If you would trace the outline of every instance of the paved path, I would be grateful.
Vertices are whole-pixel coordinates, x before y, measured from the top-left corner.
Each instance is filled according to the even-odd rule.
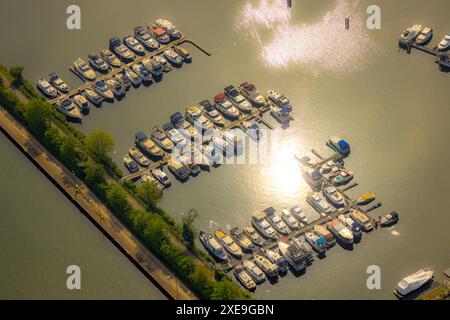
[[[189,300],[198,298],[178,279],[118,220],[86,186],[56,159],[33,137],[28,132],[21,124],[16,121],[8,114],[6,110],[0,107],[0,126],[3,131],[33,162],[38,168],[42,171],[64,192],[66,196],[82,210],[140,269],[148,277],[169,297],[173,299]]]

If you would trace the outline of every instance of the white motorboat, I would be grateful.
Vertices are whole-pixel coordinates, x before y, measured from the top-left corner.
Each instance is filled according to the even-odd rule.
[[[307,265],[307,261],[306,256],[299,246],[295,243],[290,243],[287,238],[281,238],[278,243],[279,250],[282,255],[291,266],[294,270],[298,272],[306,269]]]
[[[442,39],[438,45],[438,50],[441,51],[445,51],[449,49],[450,49],[450,33],[446,35],[445,35],[443,39]]]
[[[183,64],[183,60],[180,55],[176,53],[174,49],[170,48],[165,50],[164,50],[163,54],[166,59],[174,65],[174,66],[179,67]]]
[[[108,63],[102,58],[100,54],[96,54],[94,53],[88,55],[89,60],[89,64],[96,70],[102,73],[107,73],[110,69],[110,67]]]
[[[99,106],[101,105],[104,100],[102,96],[101,96],[95,91],[91,89],[85,89],[85,95],[88,100],[94,105],[98,107]]]
[[[293,216],[301,223],[308,224],[308,219],[299,205],[295,205],[291,207],[290,211]]]
[[[80,94],[76,94],[78,95],[73,96],[72,100],[77,106],[80,110],[80,111],[84,113],[88,113],[90,109],[88,104],[88,100],[82,95]]]
[[[241,264],[234,266],[233,273],[238,281],[240,282],[243,287],[250,291],[252,291],[256,289],[256,284],[249,273],[245,269],[242,264]]]
[[[118,37],[112,37],[109,42],[110,48],[119,58],[121,62],[129,62],[133,60],[134,60],[135,56],[131,50],[125,45],[122,42]]]
[[[134,148],[129,149],[129,155],[140,165],[146,167],[150,165],[150,160],[141,153],[137,148],[133,147]]]
[[[255,281],[258,285],[259,284],[265,281],[266,279],[264,272],[258,267],[252,259],[248,259],[243,261],[243,265],[244,267],[249,273]]]
[[[114,94],[112,90],[109,87],[104,80],[99,80],[94,83],[92,87],[95,92],[99,94],[102,98],[109,101],[113,101],[114,99]]]
[[[254,84],[246,82],[240,84],[240,91],[242,95],[258,107],[260,107],[264,106],[268,103],[266,99],[256,88]]]
[[[266,214],[268,222],[269,222],[276,231],[283,235],[288,235],[290,231],[285,222],[282,220],[273,207],[270,207],[264,210]]]
[[[165,187],[167,188],[168,187],[171,185],[171,181],[165,172],[160,169],[153,169],[151,173],[155,179]]]
[[[243,129],[251,139],[257,142],[261,140],[263,136],[263,133],[258,124],[255,120],[250,120],[248,121],[242,121],[241,125]]]
[[[425,45],[430,42],[433,36],[433,29],[429,27],[424,27],[419,34],[416,39],[416,43],[419,45]]]
[[[121,62],[119,58],[109,50],[108,49],[104,49],[100,51],[100,55],[103,59],[105,61],[111,66],[117,68],[121,66]]]
[[[155,50],[159,48],[159,43],[153,38],[150,35],[144,27],[140,26],[139,26],[134,29],[135,38],[146,48],[146,49],[151,51]]]
[[[240,113],[238,109],[227,99],[224,93],[220,93],[214,97],[215,104],[217,109],[222,112],[225,116],[231,120],[235,120],[239,118],[240,117]]]
[[[115,97],[119,98],[125,96],[126,92],[126,90],[124,86],[122,86],[120,82],[114,78],[110,78],[112,79],[107,79],[105,82],[108,87],[110,88],[113,93]]]
[[[336,218],[335,218],[326,224],[329,231],[337,238],[342,241],[342,243],[349,245],[352,245],[354,241],[354,237],[352,231],[350,230],[345,226]]]
[[[123,39],[123,43],[132,51],[137,54],[141,56],[145,55],[145,50],[144,46],[134,37],[132,36],[128,36]]]
[[[288,209],[284,208],[282,211],[281,216],[282,219],[287,225],[291,230],[295,230],[299,228],[299,222]]]
[[[248,113],[252,110],[252,104],[241,94],[239,92],[233,85],[230,85],[224,88],[224,90],[225,95],[229,98],[229,99],[237,108],[243,112]]]
[[[273,250],[263,249],[263,252],[264,254],[270,261],[278,266],[279,270],[280,273],[284,273],[287,272],[288,268],[288,264],[285,258],[277,252]]]
[[[199,103],[199,104],[202,108],[202,113],[212,121],[214,125],[221,127],[222,127],[226,124],[225,123],[224,119],[215,107],[211,104],[209,100],[204,100]]]
[[[38,88],[46,97],[51,98],[55,98],[58,96],[58,92],[47,80],[43,79],[39,79],[37,82],[37,86]]]
[[[141,78],[132,70],[130,69],[125,69],[125,75],[127,76],[131,83],[134,87],[138,87],[142,82]]]
[[[76,106],[71,99],[67,98],[66,98],[60,102],[57,106],[56,109],[63,114],[69,119],[75,121],[81,121],[81,116],[80,111]]]
[[[271,226],[267,220],[266,218],[266,214],[263,212],[254,212],[252,216],[252,223],[253,227],[257,230],[266,238],[275,240],[276,238],[277,240],[277,235],[275,231]]]
[[[134,173],[139,171],[139,167],[136,161],[129,156],[130,155],[126,155],[123,157],[123,161],[125,166],[128,170],[130,173]]]
[[[422,26],[420,25],[413,25],[415,26],[408,27],[400,36],[399,41],[399,45],[405,47],[409,46],[416,38],[422,30]]]
[[[77,74],[78,74],[83,78],[89,81],[94,81],[96,78],[96,73],[83,59],[79,58],[74,62],[73,67]]]
[[[225,251],[223,247],[212,234],[208,232],[200,231],[199,234],[199,238],[201,242],[208,251],[209,252],[216,258],[221,261],[229,261],[229,258]]]
[[[433,279],[434,275],[434,271],[428,268],[423,268],[425,269],[421,269],[415,273],[408,276],[402,279],[397,285],[394,292],[399,298],[403,298],[407,295],[419,289]]]
[[[322,192],[325,197],[333,206],[337,208],[346,206],[345,205],[345,199],[343,195],[338,191],[336,187],[332,186],[327,186],[323,188]]]
[[[49,75],[49,80],[50,84],[58,90],[63,93],[67,93],[71,90],[70,89],[66,82],[59,77],[55,72],[54,72]]]
[[[319,213],[323,213],[328,214],[332,212],[333,211],[331,207],[325,199],[318,193],[312,192],[314,193],[309,193],[307,196],[307,202],[316,209]]]
[[[159,18],[161,19],[156,19],[153,25],[154,28],[158,28],[159,27],[164,29],[170,37],[174,39],[178,39],[182,37],[182,35],[181,33],[175,25],[171,22],[165,19],[163,19]]]

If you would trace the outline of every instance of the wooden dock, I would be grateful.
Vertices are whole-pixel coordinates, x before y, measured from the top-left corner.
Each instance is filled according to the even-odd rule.
[[[131,62],[124,64],[117,68],[113,68],[113,70],[106,74],[98,74],[96,80],[94,81],[87,81],[81,77],[70,67],[69,68],[78,76],[82,79],[85,83],[80,86],[69,91],[67,94],[61,95],[54,99],[48,100],[49,103],[54,104],[58,104],[62,100],[68,97],[70,98],[77,94],[79,94],[85,90],[91,88],[95,81],[97,81],[102,80],[106,80],[111,78],[115,75],[131,67],[134,63],[141,62],[146,59],[162,54],[165,50],[174,46],[180,45],[184,43],[189,43],[193,45],[202,52],[208,56],[212,54],[202,47],[190,38],[182,37],[182,38],[175,40],[170,43],[159,48],[143,56],[139,56]]]

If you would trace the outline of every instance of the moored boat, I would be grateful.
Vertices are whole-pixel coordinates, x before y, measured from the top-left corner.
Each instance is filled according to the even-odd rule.
[[[328,230],[338,239],[343,243],[347,245],[352,245],[354,241],[354,237],[352,232],[345,226],[336,218],[335,218],[331,220],[332,221],[326,223]]]
[[[243,253],[241,247],[238,246],[230,236],[226,234],[223,230],[219,229],[215,232],[215,234],[214,235],[227,251],[234,257],[238,259],[240,259],[241,258]]]
[[[126,90],[127,90],[131,87],[131,83],[130,80],[124,71],[123,71],[114,75],[114,79],[118,81],[125,89]]]
[[[382,217],[380,221],[380,225],[383,227],[387,227],[392,225],[396,223],[399,219],[398,213],[394,211]]]
[[[360,240],[362,236],[362,231],[363,229],[361,224],[353,219],[349,216],[348,215],[340,214],[339,216],[338,214],[338,219],[348,228],[352,231],[355,240]]]
[[[322,175],[319,170],[317,170],[311,167],[303,165],[302,168],[302,175],[307,183],[314,189],[319,190],[321,190],[320,189],[322,185]]]
[[[210,102],[209,100],[204,100],[200,102],[199,103],[199,104],[202,108],[202,113],[212,121],[214,125],[221,127],[222,127],[226,124],[225,123],[224,119],[217,110]]]
[[[360,196],[357,201],[357,205],[366,205],[370,203],[375,200],[375,195],[370,193],[368,193]]]
[[[71,99],[67,98],[65,98],[57,105],[56,109],[63,114],[70,120],[75,121],[81,121],[81,116],[80,111],[76,106]]]
[[[160,27],[155,27],[157,28],[151,28],[150,30],[151,34],[159,43],[163,44],[167,44],[171,41],[170,37],[164,29]]]
[[[325,255],[326,253],[327,247],[327,243],[326,239],[322,236],[318,236],[316,233],[312,232],[306,232],[305,235],[305,239],[311,246],[319,255]]]
[[[121,83],[114,78],[110,78],[112,79],[108,79],[105,81],[106,85],[110,88],[113,93],[115,97],[119,98],[125,96],[126,92],[125,86],[124,88],[121,84]]]
[[[239,88],[242,95],[256,106],[259,107],[265,106],[268,103],[266,99],[256,88],[254,84],[246,82],[240,84]]]
[[[157,126],[152,129],[151,135],[151,139],[161,148],[165,151],[167,152],[171,152],[172,151],[174,147],[174,143],[169,138],[165,132],[158,127]]]
[[[243,261],[243,265],[246,271],[250,272],[249,273],[257,284],[259,284],[265,281],[266,279],[264,272],[256,265],[252,259],[248,259]]]
[[[428,44],[431,40],[433,36],[433,29],[429,27],[424,27],[419,34],[416,39],[416,43],[419,45],[424,45]]]
[[[151,51],[155,50],[159,48],[159,43],[153,38],[150,35],[144,27],[140,26],[139,26],[134,29],[134,33],[135,37],[147,50]]]
[[[170,116],[170,118],[171,122],[176,129],[189,141],[193,140],[197,134],[197,132],[194,127],[195,126],[192,126],[180,112],[176,112]]]
[[[281,218],[291,230],[295,230],[299,228],[299,222],[288,209],[284,208],[282,211],[281,216]]]
[[[278,269],[280,273],[284,273],[287,272],[288,268],[288,263],[284,257],[277,252],[273,250],[263,249],[263,252],[264,254],[270,261],[278,266]]]
[[[198,106],[193,106],[186,108],[185,117],[186,115],[186,120],[196,127],[198,131],[204,131],[209,130],[214,128],[213,124],[203,115],[200,107]]]
[[[360,211],[361,210],[354,209],[350,209],[350,214],[353,219],[361,224],[365,232],[370,232],[374,227],[367,215]]]
[[[442,39],[438,45],[438,50],[441,51],[445,51],[449,49],[450,49],[450,33],[446,35],[445,35],[443,39]]]
[[[414,41],[421,31],[423,26],[419,25],[414,25],[412,26],[407,28],[400,36],[399,41],[399,45],[403,47],[407,47]]]
[[[174,174],[177,179],[181,181],[185,181],[189,178],[190,174],[189,170],[184,164],[179,161],[174,160],[169,158],[168,163],[168,167],[170,171]]]
[[[264,210],[265,214],[266,212],[267,219],[274,229],[278,232],[283,235],[288,235],[290,231],[286,224],[280,217],[276,212],[276,211],[272,206]]]
[[[333,211],[331,207],[328,203],[319,193],[314,192],[307,194],[307,202],[313,207],[320,213],[328,214],[332,212]]]
[[[144,84],[148,84],[152,82],[152,75],[148,69],[140,62],[138,63],[133,63],[131,67],[131,68],[139,77]]]
[[[102,96],[101,96],[95,91],[91,89],[85,89],[85,95],[88,100],[97,107],[101,105],[104,100]]]
[[[252,104],[232,85],[228,86],[224,88],[224,93],[228,98],[237,108],[243,112],[248,113],[252,110]]]
[[[155,169],[151,171],[152,176],[162,185],[167,188],[168,187],[171,185],[171,181],[167,175],[163,170],[159,169]]]
[[[344,169],[342,170],[340,170],[338,174],[332,177],[331,182],[334,184],[338,186],[346,184],[351,180],[353,179],[353,174],[350,170]]]
[[[140,165],[146,167],[150,165],[150,160],[141,153],[137,148],[134,147],[129,149],[129,155]]]
[[[274,240],[277,239],[277,235],[275,231],[271,226],[267,220],[266,218],[266,214],[263,212],[259,211],[252,214],[252,223],[253,227],[257,230],[266,238]]]
[[[74,69],[78,75],[85,79],[89,81],[94,81],[96,78],[96,74],[94,70],[82,59],[78,58],[74,63],[73,65]]]
[[[137,162],[128,155],[126,155],[123,157],[123,161],[125,166],[128,170],[130,173],[134,173],[139,171],[139,167]]]
[[[133,36],[126,36],[123,40],[123,42],[130,50],[138,55],[142,56],[145,55],[145,49],[143,45]]]
[[[176,67],[180,67],[183,63],[183,60],[180,55],[179,55],[171,48],[167,48],[169,49],[164,50],[163,54],[166,59]]]
[[[224,116],[231,120],[235,120],[239,118],[240,117],[240,113],[238,109],[227,99],[224,93],[220,93],[214,97],[216,108],[224,114]]]
[[[109,44],[111,51],[113,51],[119,58],[121,62],[129,62],[133,60],[134,60],[135,56],[131,50],[126,46],[121,41],[118,37],[114,37],[110,39]]]
[[[418,290],[434,278],[434,271],[429,268],[424,268],[404,278],[397,284],[394,292],[397,297],[403,298],[414,291]]]
[[[58,96],[58,92],[47,80],[43,79],[39,79],[37,82],[37,87],[46,97],[51,98],[55,98]]]
[[[98,80],[100,81],[96,81],[92,86],[92,89],[98,94],[105,100],[109,101],[113,101],[114,99],[114,94],[112,90],[109,87],[104,80]]]
[[[233,272],[233,273],[238,281],[240,282],[243,287],[250,291],[252,291],[256,289],[256,284],[249,273],[245,269],[242,264],[239,264],[234,267]]]
[[[76,94],[78,95],[73,96],[72,100],[77,106],[80,110],[80,111],[84,113],[88,113],[90,109],[88,103],[87,99],[82,95],[80,94]]]
[[[210,253],[216,258],[221,261],[227,261],[230,259],[229,258],[225,251],[223,247],[212,234],[208,232],[200,231],[199,234],[199,238],[201,242],[209,253]]]
[[[134,87],[138,87],[142,82],[142,81],[140,78],[133,70],[129,69],[125,69],[125,75],[127,76],[131,83]]]
[[[253,140],[257,142],[261,140],[263,136],[263,133],[258,124],[253,118],[252,120],[242,122],[241,125],[245,133]]]
[[[302,209],[299,205],[295,205],[290,208],[290,210],[291,214],[301,223],[308,224],[308,220]]]
[[[117,68],[121,66],[121,60],[114,54],[109,50],[108,49],[104,49],[100,51],[100,55],[103,59],[105,61],[111,66]]]
[[[59,77],[59,76],[54,72],[49,75],[49,80],[50,84],[58,90],[63,93],[68,93],[70,89],[66,82]]]
[[[313,229],[315,233],[319,236],[323,236],[327,242],[327,246],[328,248],[334,246],[336,242],[335,239],[335,238],[332,233],[329,232],[327,228],[319,224],[316,224]]]
[[[150,156],[156,158],[161,158],[164,154],[160,147],[143,132],[141,131],[140,131],[135,134],[135,142],[138,147],[145,153]]]
[[[258,253],[254,255],[254,261],[267,276],[268,278],[273,279],[277,279],[278,277],[278,266],[270,261],[268,258],[261,254]]]
[[[182,37],[182,35],[181,33],[175,25],[171,22],[165,19],[163,19],[159,18],[158,20],[157,18],[153,24],[154,29],[159,27],[164,29],[170,37],[174,39],[178,39]]]
[[[295,243],[290,243],[288,239],[283,237],[278,241],[278,245],[280,252],[282,255],[293,269],[298,272],[306,269],[307,265],[307,261],[306,257],[300,247]]]
[[[189,51],[185,48],[181,46],[174,46],[174,48],[175,52],[179,55],[187,62],[191,62],[192,61],[192,57]]]
[[[187,145],[187,141],[179,131],[174,127],[172,123],[165,123],[162,128],[165,133],[169,139],[173,142],[174,146],[180,149],[183,147]]]
[[[88,55],[89,60],[88,60],[90,65],[96,70],[102,73],[107,73],[110,69],[110,67],[106,61],[98,54],[93,53]]]
[[[287,123],[291,120],[291,116],[289,112],[285,109],[275,105],[271,105],[270,108],[270,114],[279,122],[283,124]]]
[[[246,252],[252,252],[254,247],[252,241],[244,234],[243,230],[238,227],[234,227],[230,229],[230,235],[235,242]]]
[[[280,108],[282,108],[286,112],[290,112],[292,111],[292,107],[290,104],[289,100],[285,95],[281,94],[274,90],[268,90],[268,96],[271,101],[277,106]]]
[[[345,205],[345,199],[343,195],[333,186],[327,186],[323,188],[322,192],[325,197],[333,206],[337,208],[344,207]]]
[[[244,235],[246,235],[254,244],[258,246],[262,246],[264,245],[264,241],[261,237],[253,227],[245,227],[243,230]]]
[[[333,149],[339,153],[343,156],[347,156],[350,152],[350,146],[347,141],[339,137],[335,136],[330,136],[329,138],[328,145]]]

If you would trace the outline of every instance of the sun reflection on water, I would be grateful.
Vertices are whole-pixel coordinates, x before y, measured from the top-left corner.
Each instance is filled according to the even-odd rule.
[[[287,67],[294,64],[301,64],[309,68],[313,68],[318,65],[324,69],[337,72],[348,71],[356,71],[363,68],[368,54],[378,49],[369,37],[362,9],[358,7],[358,1],[337,0],[335,7],[324,15],[318,22],[306,25],[293,21],[290,10],[287,6],[285,0],[260,0],[258,5],[254,6],[250,3],[246,4],[236,19],[235,28],[242,34],[257,42],[261,49],[261,58],[268,67]],[[344,28],[344,21],[345,17],[350,17],[351,27],[347,32]],[[271,37],[267,40],[263,38],[267,30],[271,30]]]

